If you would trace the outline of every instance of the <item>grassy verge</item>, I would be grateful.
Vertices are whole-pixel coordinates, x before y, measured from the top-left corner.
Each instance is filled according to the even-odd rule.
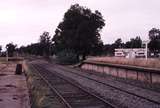
[[[98,61],[106,63],[119,64],[125,65],[138,66],[142,67],[155,68],[160,68],[160,59],[156,58],[152,59],[154,58],[150,58],[146,60],[145,58],[139,58],[131,59],[116,57],[91,57],[86,60]]]

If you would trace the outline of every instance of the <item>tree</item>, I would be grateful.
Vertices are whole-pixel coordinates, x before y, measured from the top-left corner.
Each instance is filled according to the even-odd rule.
[[[83,56],[83,59],[85,59],[86,55],[90,54],[96,47],[98,50],[103,43],[101,40],[100,35],[100,33],[99,33],[103,27],[105,25],[104,20],[100,12],[96,10],[94,13],[89,9],[85,7],[81,6],[80,6],[77,4],[73,5],[72,5],[68,11],[65,14],[62,22],[60,22],[56,30],[55,29],[55,34],[52,40],[53,40],[56,52],[62,51],[66,49],[69,49],[74,51],[77,55],[78,58],[80,54],[81,55]]]
[[[18,53],[22,55],[27,55],[25,54],[29,55],[27,54],[33,55],[37,55],[42,56],[43,55],[43,51],[41,47],[40,48],[40,43],[33,43],[30,45],[25,46],[27,47],[23,46],[22,45],[19,49],[18,47]]]
[[[106,44],[105,46],[104,44],[103,51],[103,52],[105,55],[112,56],[114,55],[115,48],[115,44]]]
[[[51,40],[49,34],[49,32],[44,32],[42,33],[44,34],[40,35],[39,42],[30,44],[30,45],[25,46],[27,47],[23,46],[22,45],[19,49],[18,47],[18,52],[22,55],[28,54],[32,55],[45,56],[49,56],[52,52],[51,51],[53,48]]]
[[[14,53],[16,49],[17,45],[12,44],[14,43],[10,43],[6,45],[7,53],[8,51],[8,56],[13,57]]]
[[[149,37],[150,41],[148,45],[151,52],[152,51],[155,55],[159,53],[160,53],[160,30],[155,28],[152,28],[149,32]]]
[[[2,46],[0,44],[0,54],[2,50]]]
[[[106,44],[104,47],[104,51],[107,55],[111,55],[111,57],[114,53],[116,48],[123,48],[124,47],[124,43],[123,43],[121,38],[119,38],[112,44]]]
[[[123,45],[122,40],[123,39],[119,38],[114,42],[114,48],[122,48]]]
[[[39,41],[40,47],[44,56],[49,56],[50,54],[51,43],[51,39],[50,38],[52,37],[49,36],[49,32],[43,32],[43,33],[40,37],[40,43]]]
[[[125,47],[128,48],[141,48],[142,46],[142,41],[140,37],[140,36],[135,37],[137,38],[131,38],[130,41],[126,42]]]

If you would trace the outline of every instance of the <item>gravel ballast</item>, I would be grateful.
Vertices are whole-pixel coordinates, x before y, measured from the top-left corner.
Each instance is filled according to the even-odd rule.
[[[57,65],[53,65],[51,66],[47,66],[47,69],[51,71],[55,71],[58,72],[58,73],[63,75],[74,80],[83,86],[90,89],[91,91],[91,89],[98,93],[102,96],[107,100],[112,102],[113,103],[114,103],[120,107],[137,108],[159,108],[160,106],[158,105],[141,98],[126,93],[115,89],[111,87],[107,86],[104,85],[90,80],[86,78],[73,74],[65,71],[59,68],[57,68]]]

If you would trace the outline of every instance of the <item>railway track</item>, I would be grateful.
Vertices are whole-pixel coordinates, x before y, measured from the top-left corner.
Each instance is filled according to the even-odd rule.
[[[85,75],[83,75],[79,73],[74,72],[70,69],[65,68],[61,66],[56,65],[56,67],[66,72],[67,72],[78,75],[79,76],[83,77],[96,82],[102,84],[106,86],[108,86],[115,89],[126,93],[140,98],[146,100],[155,104],[160,105],[160,101],[156,100],[153,100],[149,98],[144,97],[146,96],[141,96],[136,94],[123,89],[117,87],[107,83],[100,81],[97,80],[89,77]]]
[[[55,73],[51,72],[45,68],[44,69],[43,65],[37,64],[31,64],[37,71],[39,75],[48,85],[52,90],[55,94],[56,93],[59,98],[63,103],[66,107],[67,108],[117,108],[116,106],[99,97],[94,94],[87,91],[83,88],[60,75]]]
[[[4,70],[7,68],[8,64],[7,65],[1,68],[0,69],[0,76],[2,76],[7,75],[3,73],[3,69]]]
[[[7,66],[5,66],[1,68],[0,67],[0,71],[2,71],[7,68],[8,64]]]

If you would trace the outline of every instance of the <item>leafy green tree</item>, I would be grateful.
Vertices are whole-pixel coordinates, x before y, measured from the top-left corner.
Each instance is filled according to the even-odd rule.
[[[25,46],[21,46],[18,50],[19,53],[23,55],[27,54],[32,55],[47,56],[48,56],[52,53],[51,50],[52,49],[53,49],[52,43],[51,39],[49,35],[49,32],[44,32],[42,33],[44,34],[40,35],[39,42],[30,44],[31,45],[27,45],[25,48]]]
[[[104,44],[103,50],[103,54],[110,56],[113,56],[114,54],[115,48],[115,44],[106,44],[105,46]]]
[[[13,57],[14,53],[16,50],[17,45],[12,44],[14,43],[10,43],[6,45],[6,47],[8,54],[9,57]]]
[[[52,45],[50,37],[51,38],[49,35],[49,32],[43,32],[43,33],[40,37],[40,43],[39,41],[40,47],[44,56],[49,56],[50,54],[51,43]]]
[[[116,48],[141,48],[142,46],[142,41],[140,37],[138,36],[135,38],[129,39],[131,40],[125,43],[123,43],[121,38],[119,38],[112,44],[108,44],[104,45],[104,51],[103,49],[104,54],[110,55],[113,56]]]
[[[138,36],[135,38],[131,38],[130,41],[126,42],[125,47],[128,48],[141,48],[142,46],[142,41],[140,37]]]
[[[155,28],[152,28],[149,32],[149,36],[150,42],[148,46],[149,46],[150,51],[154,53],[155,55],[159,53],[160,53],[160,30]]]
[[[104,20],[100,12],[96,10],[94,13],[89,9],[85,7],[81,6],[80,6],[78,4],[72,5],[68,11],[65,14],[62,22],[60,22],[56,30],[55,29],[55,34],[52,40],[53,40],[55,48],[54,46],[54,48],[56,52],[62,51],[68,49],[73,50],[77,55],[78,58],[81,54],[83,57],[84,60],[85,58],[88,54],[93,53],[92,51],[95,49],[99,49],[100,47],[103,43],[101,40],[100,35],[100,33],[99,33],[103,27],[105,25]]]
[[[38,55],[42,56],[43,54],[43,50],[41,48],[40,43],[32,43],[31,45],[27,45],[25,48],[25,46],[21,46],[18,50],[18,53],[22,55],[27,55],[25,54],[29,55],[27,54],[32,55]]]
[[[2,50],[2,46],[0,44],[0,53]]]
[[[122,48],[123,45],[122,40],[123,39],[119,38],[114,42],[114,48]]]
[[[113,56],[116,48],[123,48],[124,47],[124,43],[123,43],[121,38],[119,38],[112,44],[106,44],[104,47],[104,52],[105,54]]]

